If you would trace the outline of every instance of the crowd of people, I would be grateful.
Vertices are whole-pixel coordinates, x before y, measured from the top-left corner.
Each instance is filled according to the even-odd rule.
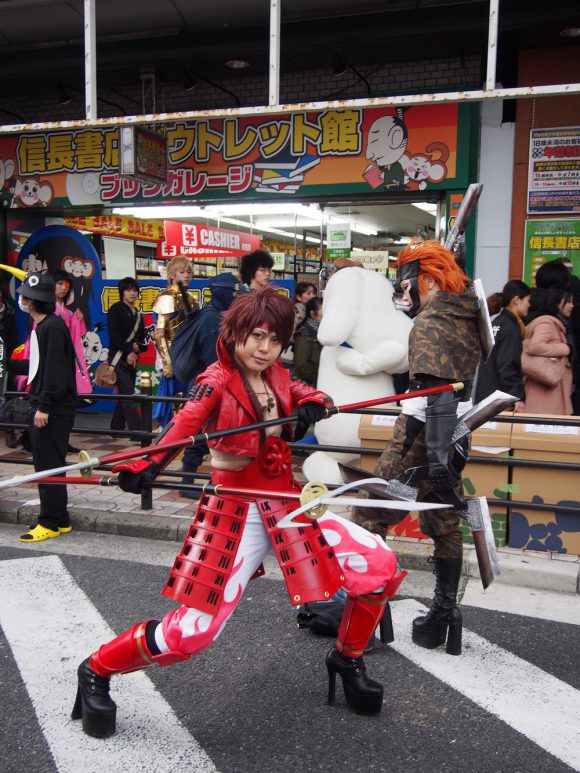
[[[480,365],[477,378],[476,399],[480,401],[497,389],[519,397],[514,410],[534,414],[580,415],[580,279],[571,273],[572,263],[563,259],[545,262],[536,272],[534,289],[519,280],[508,281],[502,291],[487,298],[492,321],[495,343],[489,359]]]
[[[324,305],[313,283],[298,283],[293,302],[270,285],[273,263],[269,253],[259,249],[241,259],[240,277],[226,272],[210,279],[211,300],[200,309],[187,292],[192,273],[188,260],[178,257],[168,264],[168,285],[155,302],[155,343],[167,395],[182,391],[190,397],[176,415],[157,415],[162,429],[155,443],[168,444],[203,432],[207,442],[189,447],[183,459],[184,482],[191,482],[205,454],[210,457],[212,493],[204,493],[163,593],[179,604],[161,619],[138,622],[121,635],[97,648],[78,668],[78,691],[72,714],[89,736],[107,737],[116,730],[116,705],[110,696],[110,678],[115,675],[190,659],[215,643],[267,553],[275,551],[292,604],[340,601],[336,640],[326,657],[329,704],[334,701],[337,674],[342,680],[346,701],[356,714],[378,714],[383,704],[383,686],[367,675],[363,655],[389,601],[405,576],[383,537],[407,514],[392,506],[354,506],[352,521],[327,512],[313,522],[306,519],[294,529],[279,528],[280,521],[295,509],[290,501],[301,486],[294,480],[288,441],[302,438],[313,424],[325,420],[333,406],[333,396],[317,389],[320,346],[317,335]],[[409,390],[435,389],[437,393],[404,402],[390,443],[378,461],[374,472],[389,482],[411,474],[421,500],[439,507],[420,512],[420,529],[433,539],[436,582],[430,610],[413,621],[412,639],[428,650],[447,642],[447,654],[461,654],[462,615],[456,604],[464,544],[459,520],[466,507],[460,475],[469,455],[466,441],[453,441],[457,421],[473,396],[479,401],[498,389],[516,397],[515,410],[570,415],[579,411],[578,281],[564,260],[546,262],[537,272],[535,289],[516,279],[488,299],[496,343],[485,363],[478,327],[478,302],[456,257],[436,240],[414,241],[399,253],[395,305],[415,320],[409,339]],[[89,388],[79,353],[83,316],[66,304],[71,282],[63,271],[54,275],[30,272],[17,290],[19,307],[31,317],[24,359],[11,361],[10,369],[24,377],[30,398],[29,433],[35,469],[41,471],[65,462],[79,392]],[[146,348],[145,327],[137,305],[139,286],[133,277],[118,282],[119,300],[108,310],[109,356],[119,395],[133,394],[139,356]],[[40,507],[38,522],[19,539],[36,543],[71,531],[66,486],[39,483]],[[121,489],[136,494],[153,481],[180,452],[176,449],[153,452],[138,460],[122,462],[113,469]],[[133,401],[118,401],[111,422],[112,429],[140,429],[140,419]],[[8,340],[11,332],[10,310],[0,296],[0,323]],[[282,365],[281,355],[291,347],[294,359]],[[258,425],[239,434],[230,431],[249,424]],[[551,386],[547,375],[558,369],[559,375]]]

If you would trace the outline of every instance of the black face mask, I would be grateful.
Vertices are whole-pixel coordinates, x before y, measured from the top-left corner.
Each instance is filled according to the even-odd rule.
[[[415,317],[419,311],[420,305],[420,299],[418,286],[419,264],[419,260],[414,260],[403,264],[398,269],[397,278],[394,284],[395,293],[393,297],[394,304],[396,309],[401,310],[408,314],[411,318]],[[410,281],[409,293],[412,303],[410,308],[403,299],[403,290],[400,284],[405,280]]]

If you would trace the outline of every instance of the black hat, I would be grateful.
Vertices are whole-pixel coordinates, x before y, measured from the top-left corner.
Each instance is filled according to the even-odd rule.
[[[53,277],[44,273],[31,272],[27,274],[23,283],[17,288],[16,292],[26,298],[53,303],[56,301],[55,292],[55,282]]]

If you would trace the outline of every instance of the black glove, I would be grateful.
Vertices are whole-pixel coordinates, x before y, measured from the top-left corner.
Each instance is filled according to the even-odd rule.
[[[118,474],[118,485],[124,491],[135,494],[140,494],[145,484],[153,481],[160,474],[160,466],[156,463],[143,459],[135,461],[121,463],[113,467],[112,471]]]
[[[299,418],[295,426],[294,435],[295,442],[302,439],[308,430],[311,424],[316,423],[327,416],[327,410],[325,406],[317,402],[310,401],[304,403],[297,408],[294,412]]]

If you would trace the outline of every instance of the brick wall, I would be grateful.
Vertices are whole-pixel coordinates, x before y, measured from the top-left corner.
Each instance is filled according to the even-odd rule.
[[[357,67],[369,84],[372,96],[386,96],[391,94],[481,88],[483,77],[480,57],[453,58]],[[156,112],[227,108],[237,107],[234,93],[242,106],[268,105],[268,81],[266,77],[251,77],[246,74],[236,78],[224,79],[218,83],[225,91],[200,80],[194,89],[186,92],[183,83],[156,81]],[[312,71],[287,73],[281,78],[280,103],[363,98],[368,97],[368,90],[364,82],[354,73],[347,71],[341,78],[334,75],[331,68]],[[64,86],[73,99],[68,105],[59,104],[59,86],[55,84],[54,90],[35,94],[29,92],[19,97],[1,100],[0,123],[34,122],[82,119],[85,113],[83,93],[68,88],[65,81]],[[141,114],[143,110],[142,86],[140,81],[133,86],[121,85],[112,88],[102,83],[98,84],[98,117]],[[146,112],[152,108],[152,104],[145,104]],[[8,111],[15,115],[10,116],[1,111]]]

